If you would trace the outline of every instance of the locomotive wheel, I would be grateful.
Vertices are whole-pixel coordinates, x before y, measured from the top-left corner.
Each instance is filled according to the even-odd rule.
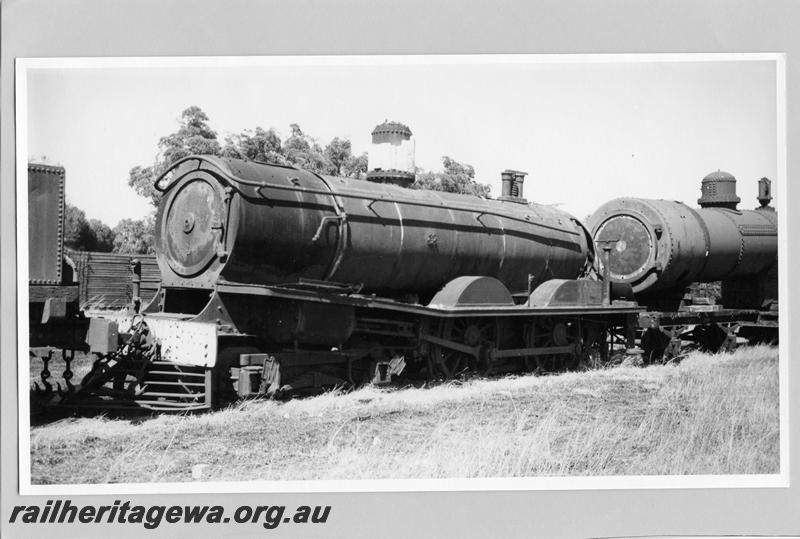
[[[431,365],[437,374],[447,379],[453,379],[468,372],[479,372],[485,375],[488,369],[485,359],[484,354],[485,349],[495,343],[497,336],[497,325],[494,319],[469,318],[456,318],[442,321],[439,326],[438,337],[471,347],[481,347],[478,357],[463,352],[435,344],[430,345],[428,351]]]
[[[543,348],[579,344],[579,352],[572,354],[549,354],[525,358],[525,365],[528,370],[535,370],[543,372],[556,372],[575,368],[584,357],[587,351],[583,341],[580,321],[569,321],[547,318],[535,320],[532,324],[526,325],[524,338],[527,347]]]
[[[576,358],[575,365],[571,368],[593,370],[601,367],[608,360],[608,330],[606,326],[593,322],[584,322],[582,324],[582,339],[581,346]]]

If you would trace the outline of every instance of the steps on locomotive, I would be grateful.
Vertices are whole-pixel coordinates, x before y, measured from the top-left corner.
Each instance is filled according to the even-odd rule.
[[[112,408],[127,410],[139,409],[158,411],[173,411],[177,412],[202,410],[211,408],[210,372],[207,368],[190,365],[181,365],[164,361],[150,361],[136,364],[132,362],[108,364],[99,362],[83,380],[81,385],[74,387],[71,391],[63,393],[57,401],[58,405],[79,409],[108,408],[109,403],[113,403]]]
[[[139,384],[135,400],[137,405],[156,410],[196,410],[210,408],[211,398],[210,371],[203,367],[188,365],[180,365],[163,361],[153,361]]]

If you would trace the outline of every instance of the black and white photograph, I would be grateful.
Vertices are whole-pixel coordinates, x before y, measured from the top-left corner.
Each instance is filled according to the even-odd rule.
[[[30,390],[28,450],[31,486],[220,482],[342,481],[354,489],[368,480],[454,480],[440,485],[480,488],[482,479],[514,479],[518,489],[530,478],[656,476],[748,476],[752,480],[778,478],[781,470],[779,383],[779,221],[777,59],[768,55],[454,56],[34,60],[26,63],[28,270],[29,349],[21,351],[20,375]]]
[[[787,537],[800,533],[796,349],[796,211],[798,48],[793,35],[800,10],[784,0],[542,0],[279,3],[268,0],[9,0],[0,4],[0,358],[0,534],[4,537],[570,537]]]

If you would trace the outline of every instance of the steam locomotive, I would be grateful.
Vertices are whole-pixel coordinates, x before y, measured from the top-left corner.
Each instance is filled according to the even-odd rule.
[[[135,405],[161,409],[195,409],[223,403],[241,396],[315,391],[322,387],[386,381],[397,373],[428,378],[452,378],[470,369],[485,373],[530,370],[552,371],[572,366],[589,355],[608,356],[610,343],[632,338],[639,308],[627,284],[612,287],[596,273],[594,244],[587,229],[571,216],[555,208],[529,203],[522,197],[523,172],[504,172],[504,196],[498,199],[410,189],[394,181],[369,181],[325,176],[292,167],[208,156],[191,156],[175,164],[156,183],[163,194],[156,220],[156,251],[162,282],[156,297],[138,316],[91,318],[87,338],[91,351],[102,357],[82,385],[98,396],[116,395],[133,386]]]
[[[162,286],[153,300],[138,313],[91,317],[86,332],[86,346],[98,359],[70,400],[104,406],[135,406],[158,410],[203,410],[241,397],[307,393],[327,387],[389,381],[396,375],[426,379],[454,378],[465,372],[498,373],[521,371],[552,372],[572,368],[582,362],[607,359],[616,350],[635,350],[638,343],[649,360],[670,352],[673,341],[694,338],[686,328],[717,328],[725,334],[722,344],[707,335],[702,342],[718,347],[730,342],[743,322],[761,323],[759,309],[674,305],[667,311],[637,299],[649,290],[680,290],[692,280],[769,274],[777,255],[775,214],[731,211],[718,214],[663,202],[625,199],[601,207],[584,225],[565,212],[523,199],[524,172],[509,170],[502,173],[503,194],[498,199],[410,189],[407,176],[391,171],[371,175],[367,181],[321,175],[287,166],[200,155],[178,161],[157,180],[156,187],[163,193],[156,219],[156,248]],[[706,239],[706,251],[682,240],[675,232]],[[737,257],[729,249],[738,240],[741,248]]]

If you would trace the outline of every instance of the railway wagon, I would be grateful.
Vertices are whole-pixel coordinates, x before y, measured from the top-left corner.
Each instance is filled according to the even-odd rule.
[[[86,350],[85,333],[89,324],[79,307],[79,286],[73,261],[66,255],[64,247],[65,169],[59,166],[28,163],[28,302],[29,354],[43,359],[43,368],[40,375],[41,386],[35,385],[37,391],[49,394],[53,388],[50,379],[49,362],[57,351],[68,370],[76,350]],[[70,384],[70,374],[66,374],[65,383]]]
[[[79,287],[79,297],[81,305],[92,311],[125,309],[130,307],[135,308],[135,304],[145,304],[150,302],[159,288],[161,279],[157,263],[153,254],[130,254],[107,252],[79,251],[68,250],[68,255],[74,263]]]
[[[136,301],[151,299],[160,280],[154,257],[124,255],[113,253],[92,253],[69,250],[65,245],[65,197],[66,171],[62,166],[28,163],[28,300],[29,356],[42,359],[43,365],[38,380],[34,382],[34,389],[41,402],[61,402],[53,396],[56,390],[70,393],[75,389],[71,364],[77,352],[88,352],[87,334],[91,323],[84,308],[88,305],[99,308],[124,310]],[[63,380],[52,380],[50,371],[51,361],[61,361],[64,367]]]

